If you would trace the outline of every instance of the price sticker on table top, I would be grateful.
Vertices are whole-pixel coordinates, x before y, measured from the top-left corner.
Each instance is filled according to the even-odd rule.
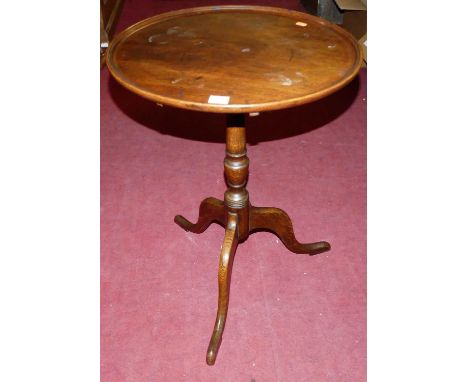
[[[225,105],[229,104],[230,100],[230,96],[224,96],[214,95],[210,95],[208,101],[208,103],[213,104],[220,104]]]

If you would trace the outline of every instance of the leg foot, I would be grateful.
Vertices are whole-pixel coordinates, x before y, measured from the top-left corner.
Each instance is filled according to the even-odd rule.
[[[233,260],[238,242],[237,221],[237,215],[233,214],[229,214],[227,219],[226,230],[220,256],[218,276],[218,284],[219,290],[217,315],[215,324],[207,352],[206,361],[208,365],[214,365],[216,358],[221,342],[225,324],[228,309],[229,299],[230,280]]]
[[[223,225],[225,224],[224,211],[224,202],[215,198],[207,198],[201,202],[199,210],[199,216],[198,220],[195,224],[190,222],[181,215],[177,215],[174,219],[175,223],[176,223],[185,230],[195,233],[201,233],[205,231],[209,226],[212,222],[216,221]]]
[[[294,234],[292,222],[286,212],[278,208],[268,207],[251,207],[250,212],[250,232],[257,230],[267,230],[276,234],[282,241],[287,248],[294,253],[314,255],[324,252],[330,249],[331,247],[329,243],[324,241],[313,243],[304,244],[297,241]]]

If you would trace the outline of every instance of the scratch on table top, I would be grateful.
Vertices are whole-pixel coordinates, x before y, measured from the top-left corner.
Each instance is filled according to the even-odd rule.
[[[180,37],[187,37],[189,38],[196,37],[196,34],[194,32],[190,31],[184,31],[181,33],[177,35]]]
[[[160,34],[155,34],[148,37],[148,42],[152,43],[156,38],[160,37]]]
[[[270,80],[271,82],[275,82],[280,84],[283,86],[289,86],[293,85],[294,81],[288,77],[282,74],[278,73],[266,73],[265,76],[267,76]]]
[[[173,26],[175,27],[168,28],[166,32],[167,35],[171,35],[179,33],[179,30],[182,29],[178,26]]]

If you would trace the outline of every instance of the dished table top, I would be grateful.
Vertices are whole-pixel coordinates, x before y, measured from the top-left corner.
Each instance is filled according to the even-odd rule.
[[[130,27],[118,35],[110,44],[107,54],[107,62],[110,72],[123,86],[136,93],[155,102],[182,108],[209,112],[238,113],[280,109],[302,104],[319,99],[345,86],[358,73],[362,59],[360,49],[354,37],[344,30],[322,19],[303,13],[278,8],[251,6],[214,6],[188,9],[161,14],[142,21]]]

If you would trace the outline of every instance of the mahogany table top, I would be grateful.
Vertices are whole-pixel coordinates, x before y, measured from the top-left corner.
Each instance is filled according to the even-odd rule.
[[[107,54],[107,62],[110,72],[123,86],[144,97],[159,103],[187,109],[224,113],[241,113],[280,109],[302,104],[319,99],[345,86],[358,73],[362,59],[360,48],[352,35],[328,21],[303,13],[277,8],[253,6],[211,6],[188,9],[161,14],[142,21],[128,28],[117,36],[110,45]]]

